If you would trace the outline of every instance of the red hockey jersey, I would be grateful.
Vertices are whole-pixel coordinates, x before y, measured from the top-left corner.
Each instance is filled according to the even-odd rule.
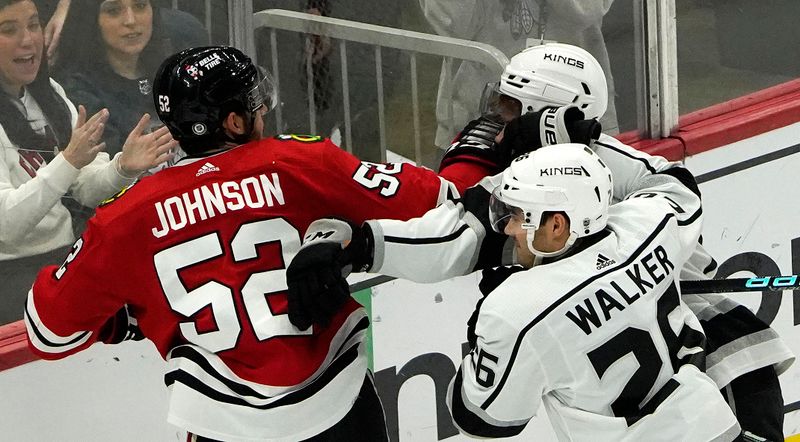
[[[102,205],[62,266],[42,269],[25,304],[25,319],[32,349],[43,358],[56,359],[75,353],[97,341],[102,326],[123,306],[127,304],[144,335],[152,340],[169,365],[164,380],[171,390],[169,421],[193,433],[222,440],[268,439],[302,439],[323,431],[344,416],[357,395],[367,367],[362,338],[369,324],[364,311],[352,298],[327,327],[300,331],[287,320],[285,269],[300,246],[302,235],[311,221],[324,217],[346,217],[358,223],[370,218],[409,218],[421,215],[455,193],[453,185],[430,170],[407,164],[377,164],[361,161],[327,141],[314,137],[278,136],[198,159],[184,159],[173,167],[143,179]]]

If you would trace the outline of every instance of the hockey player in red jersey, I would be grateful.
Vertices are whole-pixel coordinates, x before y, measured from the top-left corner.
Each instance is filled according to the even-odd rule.
[[[44,359],[59,359],[80,351],[97,342],[114,343],[143,335],[152,341],[169,365],[164,381],[171,392],[168,420],[199,440],[321,440],[378,441],[387,439],[382,409],[368,372],[363,338],[368,325],[364,309],[350,298],[329,308],[335,313],[323,324],[311,324],[315,318],[294,318],[308,325],[298,328],[288,321],[285,270],[301,243],[301,234],[312,220],[323,217],[346,217],[359,222],[369,218],[411,219],[458,193],[447,177],[482,176],[498,168],[491,142],[499,130],[473,122],[456,141],[447,166],[439,173],[409,164],[375,164],[358,160],[326,140],[315,136],[280,136],[262,139],[262,115],[272,107],[272,85],[241,52],[226,46],[188,49],[167,59],[158,71],[153,97],[159,116],[188,155],[172,167],[140,180],[103,204],[62,265],[42,269],[24,306],[30,348]],[[462,178],[461,186],[473,184]]]

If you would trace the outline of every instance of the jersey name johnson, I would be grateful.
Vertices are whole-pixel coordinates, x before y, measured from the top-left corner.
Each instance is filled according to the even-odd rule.
[[[230,211],[235,211],[247,208],[257,209],[265,206],[272,207],[276,204],[284,205],[285,201],[278,174],[273,172],[269,176],[262,174],[234,181],[217,182],[200,186],[176,196],[172,196],[162,201],[155,202],[154,206],[160,225],[153,227],[151,231],[154,237],[160,238],[171,232]]]

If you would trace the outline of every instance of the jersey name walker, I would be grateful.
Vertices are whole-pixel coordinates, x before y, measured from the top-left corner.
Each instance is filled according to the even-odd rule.
[[[704,336],[698,320],[681,300],[676,276],[693,250],[700,228],[699,199],[679,200],[681,186],[665,181],[658,195],[644,191],[611,207],[607,229],[581,244],[575,254],[513,274],[483,300],[476,325],[477,345],[464,361],[452,387],[451,405],[455,422],[467,433],[486,437],[509,436],[521,432],[543,401],[559,441],[715,440],[730,441],[739,434],[739,426],[713,381],[702,372],[705,363]],[[679,211],[670,207],[680,200]]]

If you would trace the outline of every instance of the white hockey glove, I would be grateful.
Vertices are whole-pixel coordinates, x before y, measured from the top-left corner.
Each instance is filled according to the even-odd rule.
[[[371,242],[371,233],[367,226],[359,227],[352,223],[339,219],[327,218],[314,221],[308,228],[304,237],[304,244],[290,263],[286,274],[288,289],[288,314],[290,322],[302,331],[314,324],[326,326],[351,294],[346,278],[353,270],[360,272],[368,270],[372,263]]]

